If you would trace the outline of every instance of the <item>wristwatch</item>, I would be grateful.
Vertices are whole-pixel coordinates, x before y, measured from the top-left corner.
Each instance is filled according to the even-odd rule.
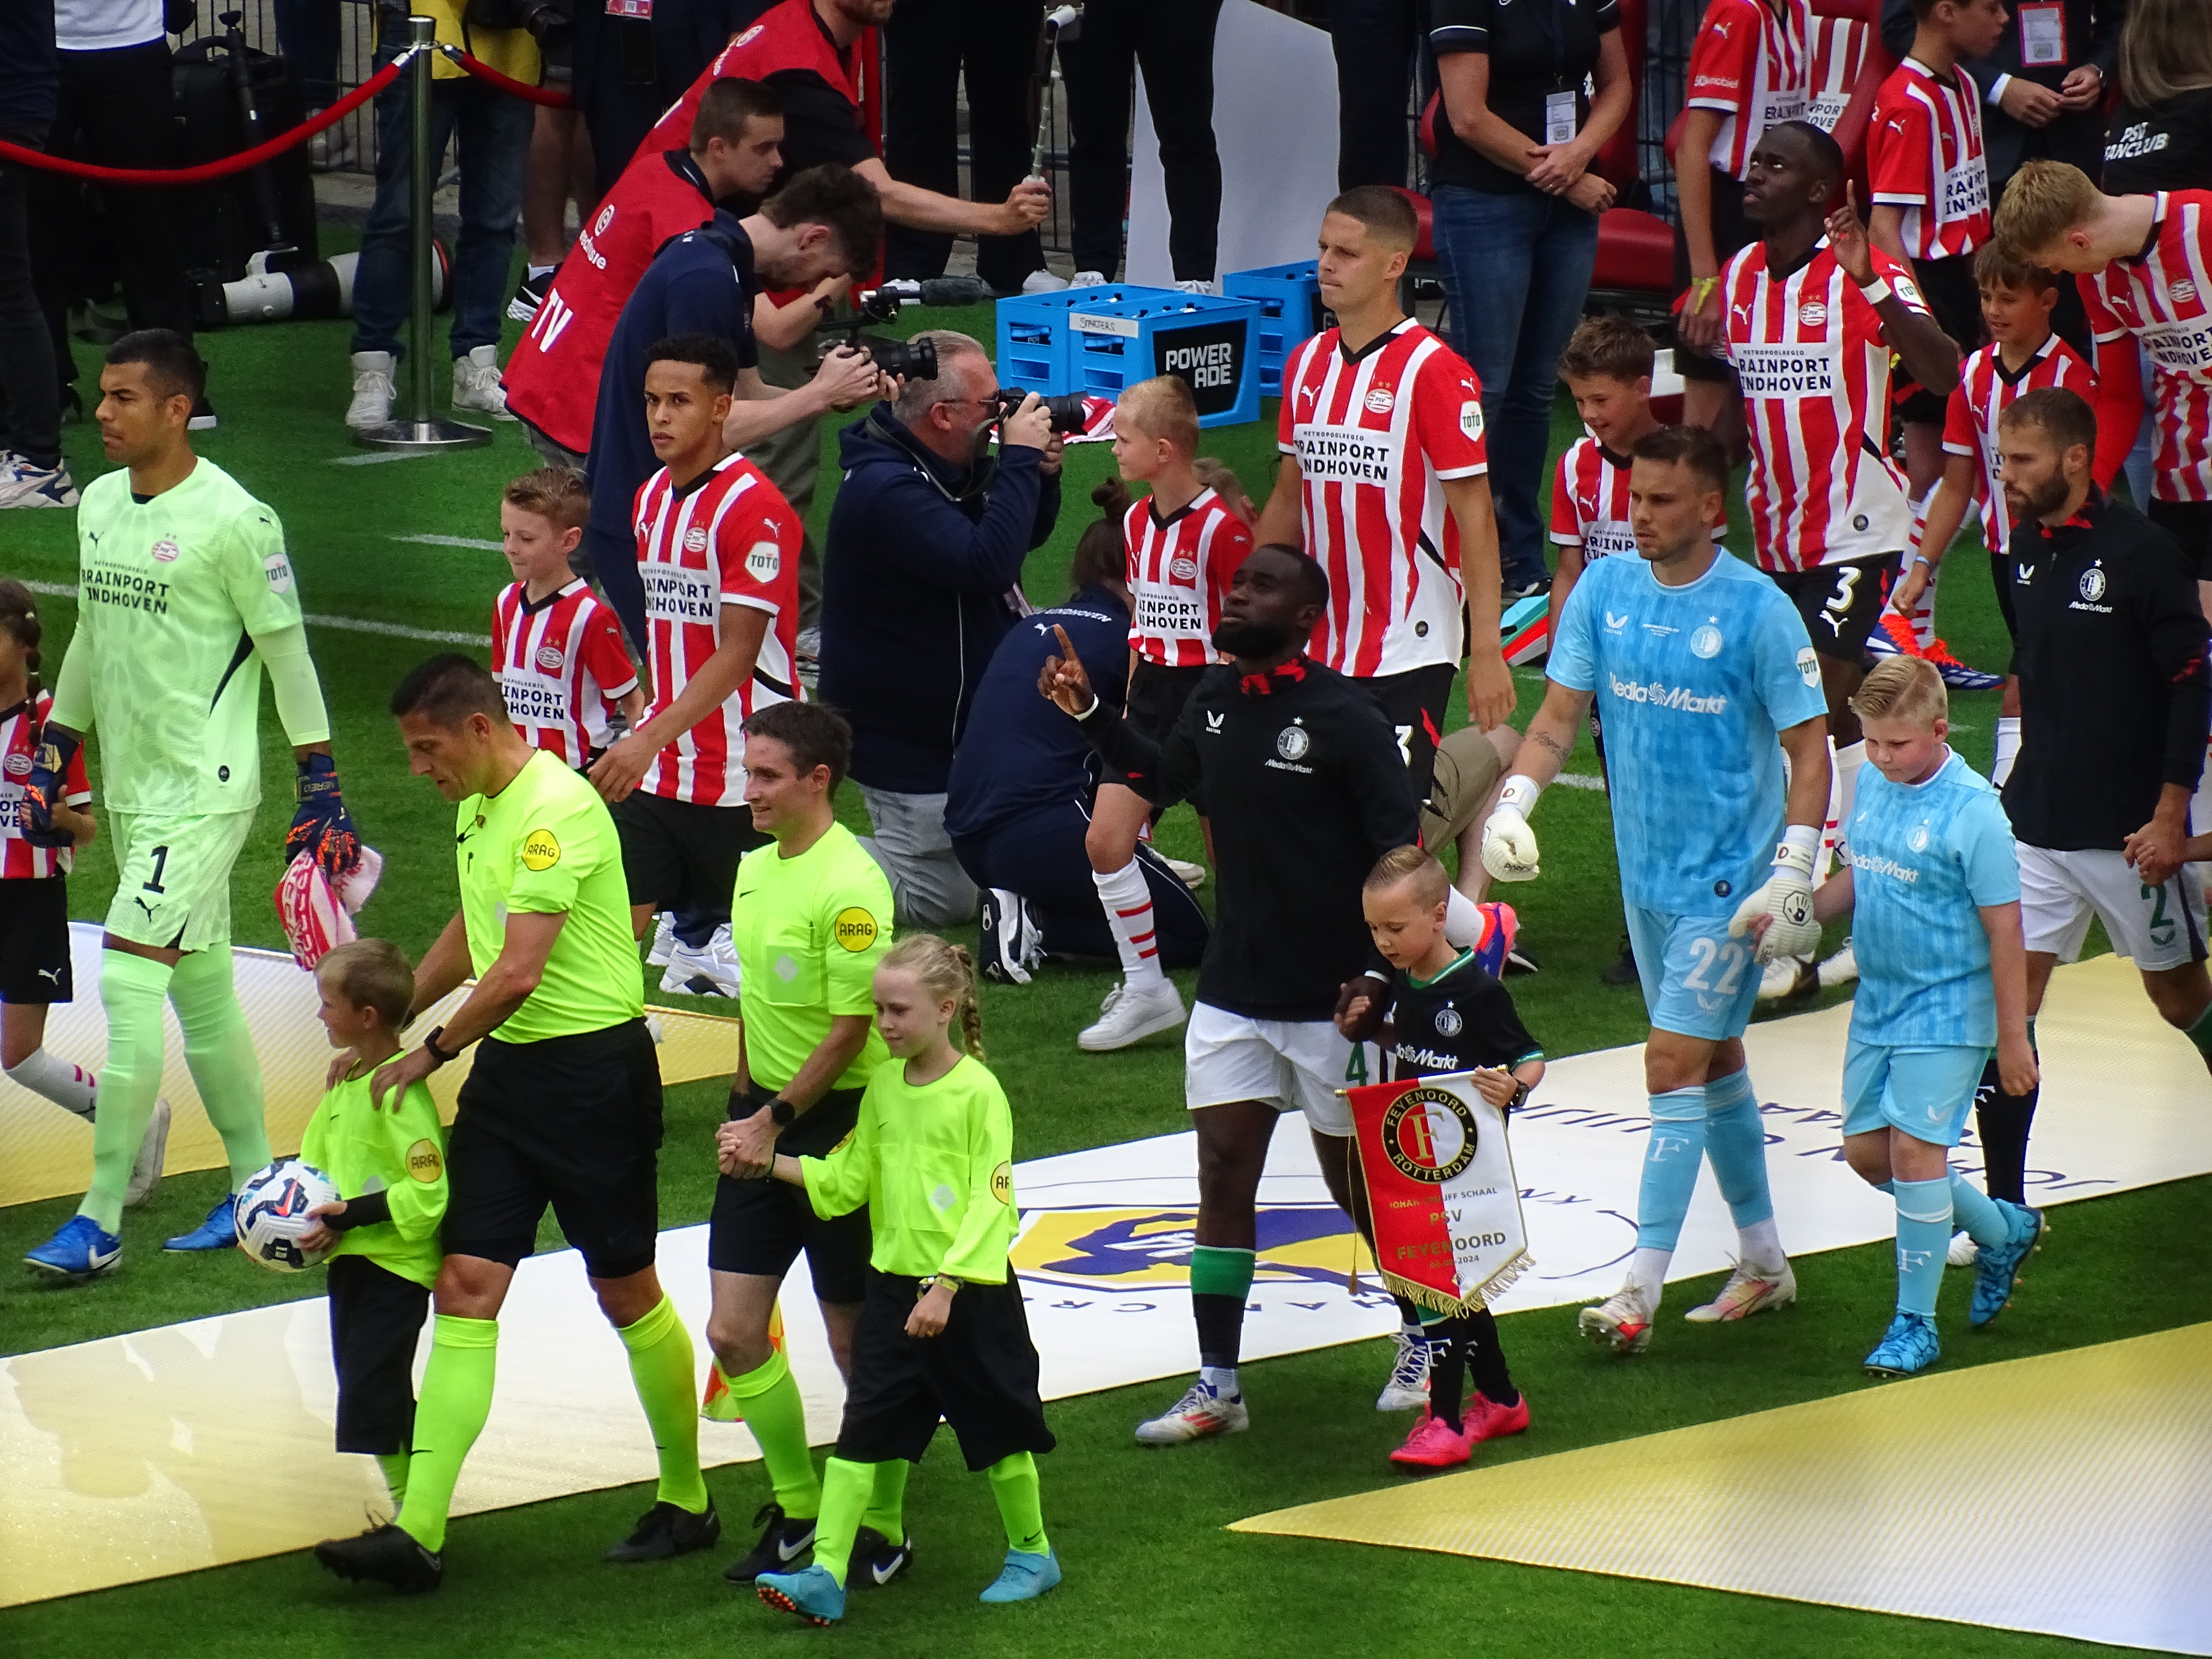
[[[1505,1104],[1504,1111],[1509,1113],[1522,1107],[1528,1098],[1530,1092],[1528,1085],[1525,1083],[1516,1081],[1515,1092]]]
[[[771,1099],[766,1105],[772,1122],[779,1127],[789,1126],[798,1115],[797,1109],[788,1102],[779,1096]]]
[[[426,1034],[422,1040],[422,1048],[434,1060],[434,1069],[459,1057],[459,1049],[448,1051],[439,1047],[439,1039],[443,1036],[446,1027],[442,1024]]]
[[[917,1298],[940,1285],[948,1290],[948,1293],[957,1293],[963,1282],[950,1273],[939,1273],[919,1279]]]

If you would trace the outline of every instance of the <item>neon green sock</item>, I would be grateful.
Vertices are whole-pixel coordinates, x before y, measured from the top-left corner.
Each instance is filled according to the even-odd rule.
[[[160,1086],[165,1042],[161,1007],[172,983],[173,971],[166,963],[112,949],[103,951],[100,985],[108,1036],[106,1059],[100,1066],[94,1127],[94,1163],[91,1183],[79,1210],[107,1233],[119,1236],[124,1199],[139,1143],[150,1120]]]
[[[1040,1478],[1032,1453],[1023,1451],[1011,1455],[991,1466],[987,1472],[1012,1550],[1026,1553],[1046,1554],[1051,1549],[1042,1517]]]
[[[403,1451],[394,1454],[379,1454],[376,1457],[394,1505],[403,1505],[405,1500],[410,1457],[409,1452]]]
[[[233,1191],[240,1190],[247,1178],[271,1161],[264,1121],[263,1081],[258,1060],[235,992],[230,946],[227,942],[185,955],[177,965],[167,992],[184,1035],[184,1056],[210,1121],[218,1132],[229,1162]]]
[[[658,1498],[696,1515],[705,1512],[710,1503],[699,1463],[695,1349],[672,1301],[665,1293],[658,1304],[641,1319],[617,1331],[628,1352],[634,1386],[653,1434],[659,1462]]]
[[[831,1455],[825,1463],[822,1506],[813,1547],[813,1563],[826,1569],[841,1587],[845,1584],[852,1552],[863,1513],[866,1510],[880,1465],[853,1462]]]
[[[874,1484],[870,1501],[861,1523],[876,1530],[892,1544],[904,1542],[903,1498],[912,1465],[902,1459],[894,1459],[875,1465]]]
[[[812,1466],[800,1393],[783,1352],[777,1350],[762,1366],[733,1379],[724,1374],[728,1389],[760,1449],[771,1480],[775,1498],[789,1518],[814,1518],[819,1512],[823,1489]]]
[[[408,1496],[395,1522],[428,1550],[442,1551],[454,1487],[463,1462],[488,1419],[494,1389],[498,1334],[497,1322],[438,1314],[434,1320],[433,1345],[417,1406],[407,1479]]]

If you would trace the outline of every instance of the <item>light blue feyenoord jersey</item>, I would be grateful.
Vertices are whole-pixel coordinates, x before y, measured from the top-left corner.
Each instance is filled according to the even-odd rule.
[[[1565,604],[1546,672],[1553,682],[1591,693],[1603,731],[1622,892],[1627,903],[1679,916],[1729,915],[1769,866],[1784,823],[1786,782],[1777,732],[1826,714],[1817,660],[1796,606],[1763,574],[1723,551],[1705,575],[1680,588],[1661,585],[1641,557],[1605,558],[1586,568]]]
[[[1931,779],[1917,786],[1893,784],[1869,765],[1861,772],[1846,835],[1854,876],[1853,941],[1861,974],[1850,1030],[1858,1042],[1893,1046],[1991,1046],[1997,1038],[1988,939],[1978,908],[2018,901],[2021,894],[2014,836],[1996,790],[1954,752]]]

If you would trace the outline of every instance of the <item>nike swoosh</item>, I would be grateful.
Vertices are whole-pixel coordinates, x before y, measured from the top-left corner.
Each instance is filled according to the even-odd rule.
[[[896,1562],[888,1570],[872,1565],[869,1569],[869,1575],[875,1586],[881,1587],[888,1583],[899,1570]]]
[[[776,1548],[779,1561],[788,1563],[812,1547],[811,1536],[795,1544],[781,1538],[777,1540]]]

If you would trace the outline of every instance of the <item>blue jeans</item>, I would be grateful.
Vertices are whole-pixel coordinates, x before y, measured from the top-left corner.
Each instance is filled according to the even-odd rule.
[[[499,339],[535,106],[473,78],[433,81],[430,142],[441,158],[458,131],[461,230],[453,258],[451,349],[455,358]],[[410,228],[411,116],[410,76],[404,76],[375,99],[378,141],[376,191],[361,242],[354,294],[356,328],[350,350],[404,353],[401,336],[411,304]],[[379,69],[392,54],[379,54]]]
[[[1433,233],[1449,307],[1452,341],[1475,371],[1480,384],[1504,583],[1513,588],[1545,580],[1546,472],[1559,356],[1579,319],[1589,287],[1598,238],[1598,218],[1558,198],[1534,191],[1498,193],[1443,184],[1433,191]]]

